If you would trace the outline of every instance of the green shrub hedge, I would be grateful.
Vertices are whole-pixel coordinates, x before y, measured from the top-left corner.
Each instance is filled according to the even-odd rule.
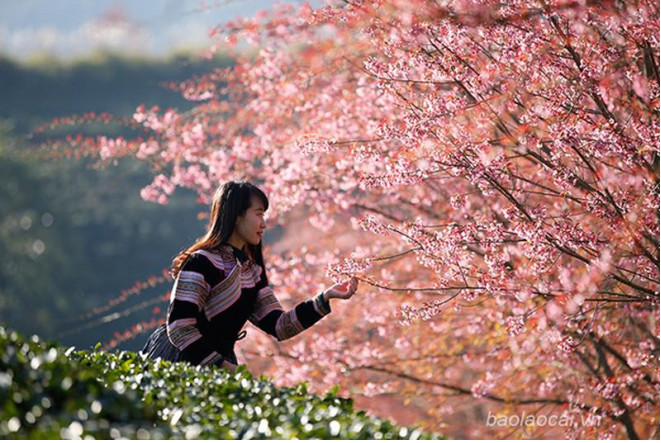
[[[43,343],[35,336],[28,341],[17,333],[0,327],[0,439],[70,438],[89,437],[106,439],[131,438],[241,439],[246,438],[403,439],[440,438],[354,411],[351,400],[338,397],[333,393],[320,396],[308,393],[304,383],[288,388],[277,388],[264,377],[256,378],[243,369],[234,375],[220,369],[194,367],[185,362],[177,363],[144,359],[139,354],[123,351],[116,353],[66,350],[51,343]]]

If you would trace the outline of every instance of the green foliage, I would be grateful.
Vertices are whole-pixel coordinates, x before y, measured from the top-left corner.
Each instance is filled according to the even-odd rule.
[[[127,390],[118,383],[108,385],[97,379],[99,372],[98,368],[71,359],[71,352],[50,344],[41,343],[35,336],[28,342],[17,333],[0,327],[0,347],[3,351],[0,360],[0,439],[38,439],[75,438],[89,435],[95,438],[143,438],[149,436],[153,438],[163,438],[172,434],[170,428],[159,421],[153,404],[141,403],[137,392]]]
[[[0,328],[0,348],[5,350],[0,359],[0,438],[66,438],[91,436],[97,438],[161,438],[248,439],[252,438],[303,439],[403,439],[438,438],[379,419],[353,409],[352,400],[337,397],[335,391],[322,396],[309,393],[305,384],[279,389],[263,377],[255,378],[241,366],[235,375],[216,368],[194,367],[185,362],[175,363],[145,359],[136,353],[124,351],[118,353],[65,350],[54,345],[42,343],[35,337],[27,342],[18,333]]]

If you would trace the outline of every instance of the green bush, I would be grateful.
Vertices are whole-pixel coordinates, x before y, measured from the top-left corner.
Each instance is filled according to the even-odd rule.
[[[89,435],[98,438],[142,437],[165,438],[173,433],[164,423],[156,424],[160,422],[153,403],[141,402],[138,392],[125,389],[119,380],[104,383],[98,379],[101,373],[95,366],[83,363],[71,350],[64,350],[56,346],[42,343],[34,335],[30,341],[24,340],[18,333],[0,328],[0,348],[2,352],[0,359],[0,439],[38,439],[75,438]]]
[[[0,439],[73,438],[90,436],[96,438],[198,438],[202,439],[289,438],[397,439],[439,438],[355,411],[351,400],[338,397],[332,393],[321,396],[308,393],[305,383],[289,388],[277,388],[264,377],[256,378],[243,369],[233,375],[221,369],[194,367],[185,362],[177,363],[145,359],[134,352],[76,351],[41,342],[36,336],[26,341],[18,333],[0,328],[0,349],[4,350],[0,359]]]

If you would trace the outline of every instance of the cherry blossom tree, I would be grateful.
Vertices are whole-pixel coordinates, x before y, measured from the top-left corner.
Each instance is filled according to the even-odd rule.
[[[319,391],[336,384],[375,411],[387,404],[400,404],[400,414],[453,437],[659,438],[659,1],[347,0],[320,8],[283,5],[249,19],[238,19],[213,29],[211,53],[235,45],[236,65],[172,86],[197,105],[187,113],[140,106],[129,124],[144,131],[138,138],[80,137],[62,141],[56,149],[99,156],[101,163],[123,156],[134,156],[153,165],[154,181],[142,191],[143,198],[165,204],[177,187],[193,188],[206,203],[220,181],[248,177],[269,193],[269,224],[297,230],[282,247],[266,247],[269,279],[286,306],[326,286],[323,279],[360,278],[358,294],[348,303],[334,305],[335,314],[293,343],[275,343],[255,333],[243,353],[249,364],[283,383],[311,380]],[[493,425],[489,418],[505,419],[523,414],[563,417],[565,424]],[[314,235],[301,236],[307,225]]]

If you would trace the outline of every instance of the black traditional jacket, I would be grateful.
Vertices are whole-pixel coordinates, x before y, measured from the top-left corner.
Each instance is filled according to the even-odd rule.
[[[244,336],[243,326],[249,321],[263,331],[280,340],[291,338],[316,323],[331,311],[328,303],[319,295],[300,303],[291,310],[285,311],[275,297],[272,286],[267,283],[265,271],[260,265],[249,260],[245,252],[226,243],[214,251],[199,250],[193,253],[185,263],[174,283],[171,294],[166,324],[159,327],[149,339],[142,352],[151,357],[159,357],[177,361],[184,360],[197,365],[220,365],[224,359],[237,364],[234,348],[235,342]]]

